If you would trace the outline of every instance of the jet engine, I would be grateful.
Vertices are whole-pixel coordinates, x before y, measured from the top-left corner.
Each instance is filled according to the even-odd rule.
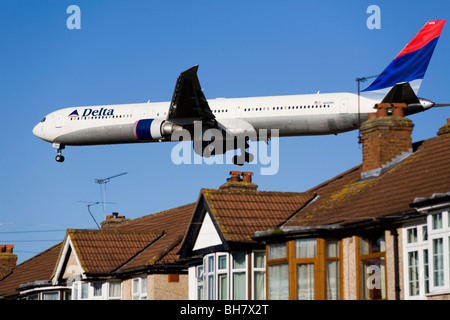
[[[134,131],[137,139],[145,141],[150,141],[159,140],[166,137],[171,135],[176,130],[182,129],[182,127],[168,121],[160,119],[143,119],[136,122]]]

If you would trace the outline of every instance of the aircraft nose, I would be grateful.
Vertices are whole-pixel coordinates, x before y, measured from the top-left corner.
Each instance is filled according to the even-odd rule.
[[[34,126],[33,130],[33,134],[37,137],[43,139],[42,128],[42,123],[38,123],[38,124]]]

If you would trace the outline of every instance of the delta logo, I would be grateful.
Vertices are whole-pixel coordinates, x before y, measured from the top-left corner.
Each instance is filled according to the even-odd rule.
[[[79,117],[78,111],[76,110],[74,110],[70,115],[69,113],[69,118],[75,118]]]
[[[98,109],[86,108],[83,112],[82,117],[95,116],[113,116],[114,114],[114,109],[102,108]],[[71,118],[78,118],[79,116],[78,110],[77,109],[70,113],[68,117]]]

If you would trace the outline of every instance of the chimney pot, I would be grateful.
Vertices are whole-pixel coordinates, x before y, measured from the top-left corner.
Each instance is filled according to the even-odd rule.
[[[246,182],[252,183],[250,182],[252,182],[252,178],[251,177],[253,174],[253,172],[242,172],[243,177],[243,181]]]
[[[392,103],[393,113],[393,115],[397,116],[404,117],[404,108],[408,107],[407,106],[406,103]]]
[[[238,182],[242,179],[240,179],[241,172],[239,171],[230,171],[230,173],[229,173],[231,177],[230,181],[234,182]]]
[[[383,117],[387,117],[388,115],[388,110],[391,106],[391,104],[387,103],[377,103],[379,104],[375,104],[375,109],[377,109],[376,116],[377,114],[377,118]]]

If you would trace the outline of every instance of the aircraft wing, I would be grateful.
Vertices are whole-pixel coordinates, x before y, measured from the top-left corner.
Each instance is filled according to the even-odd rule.
[[[195,121],[201,121],[204,123],[209,123],[207,122],[215,123],[215,117],[210,108],[201,88],[197,75],[198,66],[195,66],[181,73],[178,78],[176,84],[166,120],[179,125],[190,125]]]

